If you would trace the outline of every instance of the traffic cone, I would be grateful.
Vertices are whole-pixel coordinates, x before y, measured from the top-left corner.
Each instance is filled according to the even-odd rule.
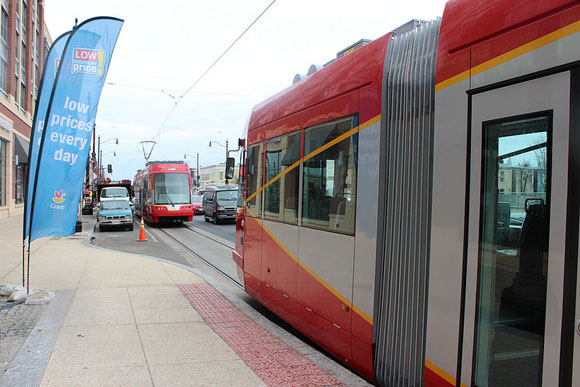
[[[145,231],[143,217],[141,218],[140,229],[139,237],[138,241],[141,242],[145,242],[147,241]]]

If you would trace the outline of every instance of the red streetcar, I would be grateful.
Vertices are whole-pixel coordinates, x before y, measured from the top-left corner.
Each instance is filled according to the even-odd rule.
[[[579,253],[580,203],[580,2],[567,0],[452,0],[448,2],[442,18],[431,22],[413,21],[372,42],[362,41],[329,64],[256,106],[249,119],[242,158],[244,205],[237,222],[234,258],[246,292],[325,348],[339,360],[380,386],[580,386],[580,276]]]
[[[138,172],[134,181],[135,207],[135,214],[150,223],[162,223],[191,221],[194,213],[191,198],[191,177],[188,165],[178,161],[157,161],[147,163],[146,168]]]

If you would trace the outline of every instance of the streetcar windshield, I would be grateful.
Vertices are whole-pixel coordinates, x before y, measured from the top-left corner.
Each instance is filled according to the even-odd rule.
[[[238,195],[238,191],[236,190],[231,190],[227,191],[218,191],[217,194],[217,200],[220,201],[236,201],[237,203]]]
[[[177,204],[190,203],[190,178],[188,174],[184,173],[172,173],[164,174],[154,174],[154,204],[168,204],[172,205]]]

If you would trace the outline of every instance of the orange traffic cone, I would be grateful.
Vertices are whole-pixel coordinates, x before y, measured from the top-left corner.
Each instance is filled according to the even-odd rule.
[[[147,241],[145,231],[143,217],[141,218],[140,229],[139,237],[138,241],[141,242],[145,242]]]

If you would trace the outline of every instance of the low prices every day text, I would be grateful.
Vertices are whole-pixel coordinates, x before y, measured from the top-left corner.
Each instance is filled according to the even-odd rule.
[[[45,141],[49,140],[54,143],[60,143],[63,147],[55,151],[53,155],[54,160],[70,164],[71,166],[75,164],[78,158],[78,152],[83,150],[87,145],[89,135],[82,136],[83,131],[91,133],[93,128],[93,122],[80,120],[67,115],[52,114],[50,118],[50,124],[49,128],[57,128],[61,130],[67,128],[81,132],[76,136],[55,131],[50,132],[49,136]],[[89,108],[89,104],[83,104],[66,97],[64,107],[66,110],[73,111],[80,114],[86,115]],[[64,146],[68,146],[65,151]],[[70,147],[75,148],[71,151]]]

